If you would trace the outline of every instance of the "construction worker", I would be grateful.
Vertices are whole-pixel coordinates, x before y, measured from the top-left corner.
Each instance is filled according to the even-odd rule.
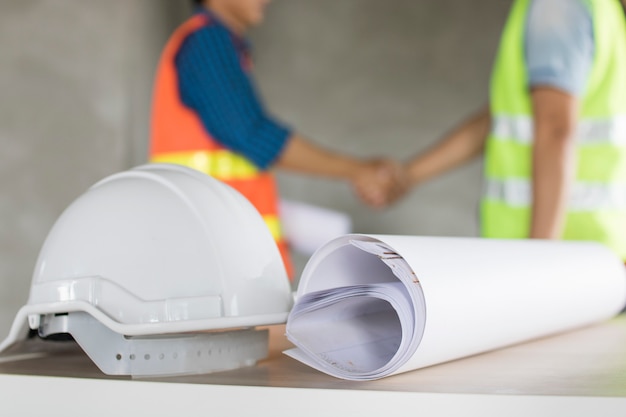
[[[380,189],[393,188],[387,184],[392,181],[398,165],[386,159],[363,160],[323,149],[269,115],[259,99],[253,83],[248,43],[245,38],[248,29],[261,23],[267,0],[197,0],[195,13],[174,32],[163,51],[155,79],[151,130],[150,161],[155,162],[169,162],[190,166],[224,181],[238,190],[254,204],[264,218],[276,240],[290,275],[292,271],[287,248],[278,217],[278,193],[274,176],[270,169],[275,167],[328,178],[345,180],[352,185],[355,192],[359,195],[359,184],[380,184]],[[374,204],[381,200],[369,196],[368,201]]]
[[[589,240],[603,242],[626,260],[626,21],[623,6],[619,0],[515,0],[504,30],[492,75],[489,105],[465,121],[425,152],[417,155],[406,164],[406,176],[412,188],[484,153],[484,190],[481,203],[481,232],[484,237]]]

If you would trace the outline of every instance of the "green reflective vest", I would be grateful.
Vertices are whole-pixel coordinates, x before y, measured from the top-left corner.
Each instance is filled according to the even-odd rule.
[[[593,17],[595,44],[595,56],[581,104],[580,115],[575,137],[577,165],[569,201],[562,239],[599,241],[606,244],[626,260],[626,19],[619,0],[586,0]],[[483,236],[501,238],[527,238],[530,228],[532,153],[533,134],[531,105],[524,54],[524,37],[525,23],[530,0],[515,0],[503,33],[491,81],[490,102],[492,125],[485,151],[485,180],[483,197],[481,203],[481,227]]]

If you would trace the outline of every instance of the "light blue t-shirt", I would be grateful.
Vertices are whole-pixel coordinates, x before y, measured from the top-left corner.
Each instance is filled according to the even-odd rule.
[[[593,22],[591,12],[582,0],[532,0],[527,16],[525,38],[525,54],[529,78],[529,87],[541,85],[547,85],[564,91],[578,97],[583,95],[590,70],[593,62],[594,48]]]

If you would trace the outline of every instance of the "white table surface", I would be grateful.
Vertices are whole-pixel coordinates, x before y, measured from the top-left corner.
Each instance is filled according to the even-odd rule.
[[[282,350],[291,346],[283,336],[284,326],[270,326],[270,356],[253,367],[204,375],[141,379],[105,376],[73,342],[52,342],[28,341],[0,359],[0,416],[80,415],[85,416],[137,415],[164,416],[193,415],[230,416],[331,416],[335,415],[382,416],[496,416],[500,417],[537,416],[626,416],[626,314],[604,323],[447,363],[370,382],[356,382],[340,380],[318,372],[282,354]]]

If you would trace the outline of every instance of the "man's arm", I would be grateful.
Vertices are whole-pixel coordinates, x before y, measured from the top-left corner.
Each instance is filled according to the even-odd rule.
[[[365,202],[374,207],[382,207],[395,195],[399,195],[403,190],[402,179],[399,175],[401,169],[399,164],[391,160],[382,158],[365,160],[328,150],[315,144],[294,132],[290,137],[276,161],[274,165],[279,168],[305,174],[320,176],[329,178],[346,180],[352,185],[356,194]]]
[[[534,131],[534,144],[532,156],[533,165],[532,172],[532,208],[530,238],[557,239],[561,236],[564,223],[568,195],[573,181],[576,162],[575,157],[574,136],[578,112],[578,100],[572,95],[554,88],[538,86],[532,90],[531,94],[533,109]]]
[[[337,179],[351,179],[362,169],[368,164],[359,159],[330,151],[315,144],[296,133],[290,136],[282,151],[275,162],[274,166],[285,169],[305,174],[317,175]]]
[[[419,154],[407,163],[406,168],[408,172],[410,185],[415,186],[432,178],[456,168],[482,154],[491,124],[491,119],[488,107],[486,106],[476,114],[466,120],[424,153]]]
[[[593,61],[595,46],[592,17],[584,2],[567,0],[544,0],[531,3],[526,24],[525,53],[534,122],[532,164],[532,214],[529,233],[529,237],[554,239],[562,237],[568,196],[574,178],[575,160],[574,136],[578,118],[579,98],[583,96]]]

